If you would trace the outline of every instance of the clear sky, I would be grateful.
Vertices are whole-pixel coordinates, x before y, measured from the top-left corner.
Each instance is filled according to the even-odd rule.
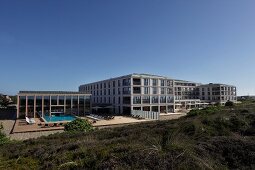
[[[221,83],[237,85],[238,95],[255,94],[255,0],[249,0],[79,0],[0,0],[0,93],[15,94],[20,90],[78,90],[78,86],[84,83],[132,73],[150,73],[203,83]]]

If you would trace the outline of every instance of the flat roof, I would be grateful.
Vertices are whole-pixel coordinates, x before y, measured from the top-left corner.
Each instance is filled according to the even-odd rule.
[[[228,86],[235,87],[237,86],[225,84],[217,83],[211,83],[207,84],[200,85],[202,86]]]
[[[78,87],[80,87],[86,85],[90,85],[106,81],[110,81],[119,79],[124,78],[135,76],[144,77],[160,78],[164,79],[168,79],[175,80],[172,78],[168,78],[170,77],[156,75],[143,73],[132,73],[130,74],[121,76],[105,79],[101,80],[88,83],[83,84]]]
[[[19,91],[18,95],[19,94],[81,94],[92,95],[84,92],[70,91]]]

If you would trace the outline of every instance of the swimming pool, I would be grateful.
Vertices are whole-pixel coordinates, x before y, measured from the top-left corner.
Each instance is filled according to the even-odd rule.
[[[67,121],[72,121],[76,119],[76,117],[72,115],[62,115],[48,116],[45,115],[43,118],[48,122],[52,122]]]

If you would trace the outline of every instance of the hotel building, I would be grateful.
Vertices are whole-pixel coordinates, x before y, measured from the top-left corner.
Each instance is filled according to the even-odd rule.
[[[17,96],[17,118],[21,118],[28,117],[33,118],[40,117],[44,117],[45,115],[50,116],[55,113],[72,114],[79,116],[83,116],[87,113],[91,113],[91,94],[87,94],[83,92],[77,92],[57,91],[20,91]]]
[[[172,79],[167,77],[154,75],[144,74],[131,74],[124,76],[118,77],[96,82],[82,85],[78,88],[80,92],[91,93],[92,95],[91,101],[96,108],[100,108],[102,106],[107,106],[108,108],[112,108],[113,113],[122,114],[130,114],[132,110],[151,111],[162,113],[171,113],[176,112],[180,110],[185,110],[195,108],[199,108],[204,107],[212,102],[216,102],[212,98],[209,99],[203,92],[202,89],[210,85],[201,85],[203,84],[188,81]],[[233,94],[232,92],[228,93],[229,88],[220,91],[220,95],[224,91],[224,100],[221,100],[221,104],[227,101],[227,100],[236,101],[236,88],[233,86],[227,86],[232,88]],[[220,96],[220,99],[223,99],[223,96]],[[224,87],[221,84],[220,87]]]
[[[237,102],[236,89],[236,87],[234,86],[222,84],[215,84],[212,83],[208,84],[199,86],[199,96],[201,100],[214,104],[218,103],[222,105],[226,103],[228,101]]]

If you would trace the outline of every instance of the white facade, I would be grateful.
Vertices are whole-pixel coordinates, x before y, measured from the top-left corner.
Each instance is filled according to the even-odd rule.
[[[96,82],[82,85],[79,88],[79,92],[92,93],[92,102],[94,106],[107,105],[111,105],[113,108],[113,112],[119,114],[130,114],[132,109],[133,110],[152,111],[156,112],[165,113],[172,113],[180,110],[196,108],[200,107],[204,107],[208,104],[208,100],[201,100],[200,89],[201,84],[188,81],[181,80],[177,80],[162,76],[153,75],[145,74],[131,74],[124,76],[118,77]]]
[[[231,101],[235,103],[237,102],[236,89],[236,87],[234,86],[222,84],[213,84],[212,83],[208,84],[199,86],[199,89],[200,99],[211,103],[218,103],[222,105],[226,103],[227,101]]]

